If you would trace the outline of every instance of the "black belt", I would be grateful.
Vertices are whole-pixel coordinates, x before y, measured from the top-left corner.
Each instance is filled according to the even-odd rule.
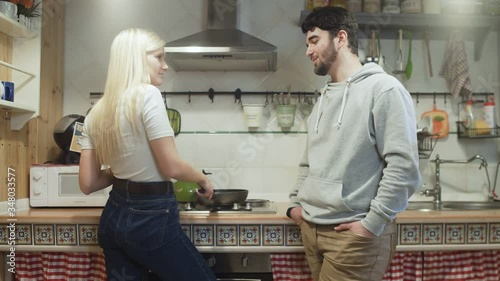
[[[127,192],[131,194],[168,194],[174,192],[173,185],[172,181],[152,182],[136,182],[115,178],[114,177],[113,184],[113,190],[114,190],[122,194],[126,194]]]

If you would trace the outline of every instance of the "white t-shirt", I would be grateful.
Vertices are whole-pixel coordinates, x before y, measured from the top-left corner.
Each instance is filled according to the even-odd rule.
[[[174,133],[169,121],[166,109],[160,91],[152,85],[147,85],[144,101],[144,106],[141,111],[137,114],[137,123],[140,134],[136,135],[131,125],[127,120],[123,111],[120,118],[121,132],[121,139],[123,146],[123,150],[122,155],[116,155],[109,164],[114,176],[118,178],[141,182],[163,181],[169,179],[163,177],[156,163],[149,141],[164,137],[173,137]],[[91,111],[85,120],[82,135],[80,139],[82,150],[87,149],[94,149],[92,138],[89,134],[89,122],[92,117]]]

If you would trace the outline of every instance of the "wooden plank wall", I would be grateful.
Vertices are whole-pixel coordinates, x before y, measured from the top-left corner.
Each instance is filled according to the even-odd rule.
[[[0,116],[0,156],[0,170],[1,184],[6,187],[7,179],[6,174],[8,167],[14,167],[16,171],[16,198],[29,198],[29,166],[34,163],[43,163],[49,160],[53,160],[59,149],[53,140],[52,133],[55,124],[62,116],[63,81],[64,37],[64,1],[58,0],[43,0],[41,44],[40,97],[40,109],[39,116],[31,121],[20,131],[10,131],[10,123]],[[12,63],[12,39],[0,32],[0,59]],[[1,67],[0,72],[0,80],[8,80],[11,74],[10,70]],[[8,200],[6,192],[0,192],[0,201]],[[0,187],[0,191],[6,189]]]

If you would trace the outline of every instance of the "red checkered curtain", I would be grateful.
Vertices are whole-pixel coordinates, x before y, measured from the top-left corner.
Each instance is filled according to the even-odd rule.
[[[425,252],[423,260],[423,277],[425,281],[440,281],[444,280],[455,281],[496,281],[500,280],[500,251],[453,251],[451,252]]]
[[[271,264],[273,276],[273,281],[312,281],[311,273],[304,253],[288,253],[284,254],[271,254]]]
[[[387,270],[384,276],[383,281],[422,281],[422,276],[423,254],[420,252],[396,252],[394,256],[390,266]]]
[[[73,281],[106,281],[106,276],[105,261],[102,253],[74,253],[52,252],[34,252],[32,253],[22,252],[16,254],[16,280],[21,281],[42,281],[46,280]]]

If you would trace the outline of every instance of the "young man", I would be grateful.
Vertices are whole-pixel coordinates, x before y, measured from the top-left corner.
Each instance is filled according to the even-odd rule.
[[[396,243],[396,232],[393,220],[397,214],[405,209],[409,198],[420,185],[421,180],[418,168],[418,157],[415,114],[411,97],[399,81],[384,72],[381,67],[374,63],[360,64],[357,54],[357,34],[358,26],[352,14],[343,8],[327,7],[313,11],[302,24],[302,30],[306,35],[307,55],[313,63],[315,74],[330,77],[330,81],[324,87],[320,100],[315,106],[308,121],[308,138],[303,160],[300,162],[297,183],[290,193],[290,204],[287,213],[301,228],[306,256],[315,281],[340,280],[381,280],[392,258]]]

